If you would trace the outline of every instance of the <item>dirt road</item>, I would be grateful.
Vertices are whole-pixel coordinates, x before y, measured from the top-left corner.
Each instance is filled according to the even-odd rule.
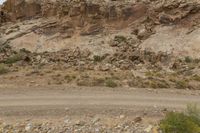
[[[119,88],[115,89],[103,88],[70,88],[66,87],[44,88],[13,88],[1,88],[0,99],[0,118],[12,118],[10,117],[18,118],[20,117],[25,118],[45,118],[62,117],[66,115],[76,116],[88,114],[117,115],[123,114],[130,115],[140,115],[143,113],[148,113],[152,115],[156,114],[159,115],[158,112],[164,109],[174,109],[181,110],[185,108],[187,104],[194,103],[200,105],[200,91],[168,90],[162,90],[140,89],[131,89]]]

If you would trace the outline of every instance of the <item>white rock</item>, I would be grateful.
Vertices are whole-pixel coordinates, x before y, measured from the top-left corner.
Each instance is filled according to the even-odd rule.
[[[154,126],[150,125],[144,130],[146,133],[150,133],[153,127]]]
[[[30,131],[32,128],[33,127],[31,123],[28,123],[25,128],[26,131]]]
[[[124,119],[125,117],[125,115],[120,115],[119,117],[120,119]]]

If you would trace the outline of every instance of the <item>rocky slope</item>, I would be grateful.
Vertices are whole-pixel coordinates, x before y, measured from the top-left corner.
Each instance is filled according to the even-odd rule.
[[[145,0],[141,1],[135,0],[70,0],[7,0],[1,8],[1,13],[0,20],[1,24],[0,31],[0,60],[3,70],[7,69],[11,72],[1,76],[0,82],[5,84],[16,83],[22,83],[42,85],[53,84],[73,84],[91,86],[108,86],[112,87],[117,86],[145,87],[162,88],[183,88],[198,89],[200,85],[199,67],[200,65],[199,57],[200,45],[200,4],[199,0]],[[44,80],[36,80],[42,78]],[[22,78],[15,78],[20,76]]]

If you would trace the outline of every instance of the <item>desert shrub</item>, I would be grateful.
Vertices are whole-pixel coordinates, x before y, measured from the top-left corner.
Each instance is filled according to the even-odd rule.
[[[91,86],[89,87],[96,86],[104,86],[105,82],[105,79],[103,78],[92,78],[88,79],[78,79],[77,82],[76,82],[78,86]]]
[[[160,130],[164,133],[200,133],[200,113],[196,106],[188,106],[187,112],[185,113],[171,112],[166,115],[165,119],[163,119],[160,123]]]
[[[65,81],[66,79],[68,83],[76,79],[76,76],[74,75],[67,75],[64,77]]]
[[[76,84],[79,86],[90,86],[90,83],[88,81],[84,80],[77,80]]]
[[[0,45],[0,53],[2,53],[6,51],[6,50],[10,48],[10,46],[6,44],[5,45]],[[1,44],[1,41],[0,43]]]
[[[145,76],[149,77],[153,77],[154,75],[154,73],[150,71],[147,71],[145,74]]]
[[[154,77],[163,78],[164,76],[163,75],[165,74],[158,72],[160,71],[147,71],[145,74],[146,77],[150,78]]]
[[[180,80],[178,80],[174,83],[176,83],[176,88],[180,89],[184,89],[189,87],[188,82],[189,81],[183,80],[178,81]]]
[[[188,63],[194,62],[193,61],[193,59],[191,57],[187,56],[185,58],[185,62]]]
[[[95,78],[91,80],[91,86],[103,86],[105,82],[105,79],[103,78]]]
[[[7,73],[8,73],[9,70],[4,66],[6,65],[0,64],[0,75]]]
[[[199,58],[197,59],[198,58],[194,59],[194,61],[192,62],[196,63],[200,63],[200,59]]]
[[[104,58],[98,55],[94,55],[93,58],[94,61],[97,62],[101,62],[103,59]]]
[[[105,85],[108,87],[113,87],[111,88],[117,87],[117,83],[115,82],[111,79],[107,79],[105,82]]]
[[[154,89],[159,88],[169,88],[170,86],[170,85],[167,80],[166,80],[152,76],[149,76],[154,73],[148,72],[147,71],[146,76],[148,76],[147,80],[139,81],[144,83],[142,83],[144,88],[156,88]],[[157,76],[157,74],[154,75]]]
[[[189,104],[187,107],[187,113],[186,111],[187,114],[195,119],[196,119],[196,123],[199,123],[199,127],[200,125],[200,110],[197,106],[196,104]]]
[[[7,58],[4,62],[4,63],[8,64],[12,64],[17,62],[23,59],[23,55],[19,53],[14,55],[13,55]]]
[[[128,41],[127,40],[127,38],[123,36],[122,36],[118,35],[120,36],[115,36],[114,41],[118,42],[119,43]]]
[[[149,82],[149,87],[154,88],[168,88],[171,86],[164,80],[160,80],[162,81],[156,80],[158,81],[155,80],[153,80]]]
[[[200,81],[200,76],[198,75],[194,75],[192,78],[192,80],[199,81]]]

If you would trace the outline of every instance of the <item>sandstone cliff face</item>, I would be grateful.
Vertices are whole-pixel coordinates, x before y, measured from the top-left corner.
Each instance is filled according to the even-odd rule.
[[[7,0],[3,6],[2,8],[3,12],[7,15],[7,21],[14,21],[18,19],[22,19],[24,18],[28,19],[35,16],[41,12],[41,8],[40,3],[36,2],[38,1],[28,0]]]
[[[65,16],[74,17],[80,16],[88,18],[101,19],[115,20],[119,18],[127,19],[132,16],[139,17],[145,13],[147,8],[145,7],[144,3],[135,6],[134,3],[136,2],[127,3],[117,2],[111,3],[113,2],[107,3],[104,0],[96,2],[94,1],[84,1],[86,0],[78,1],[67,1],[63,0],[57,1],[41,0],[43,1],[31,0],[8,0],[3,6],[3,11],[7,14],[10,20],[24,19],[28,19],[37,15],[39,16],[48,17],[52,16],[63,17]]]
[[[179,45],[176,45],[176,39],[172,38],[176,36],[180,36],[176,33],[183,33],[184,38],[188,38],[185,34],[196,29],[200,22],[200,0],[155,0],[151,1],[147,0],[140,1],[134,0],[128,0],[124,1],[118,0],[113,1],[111,0],[7,0],[1,10],[0,20],[3,25],[10,21],[16,23],[15,26],[11,25],[7,25],[1,28],[1,36],[0,41],[4,43],[8,43],[15,48],[27,48],[28,50],[35,51],[56,51],[60,50],[64,48],[75,47],[89,48],[94,51],[102,51],[103,53],[107,52],[116,51],[111,47],[109,47],[110,41],[115,35],[122,34],[125,36],[131,36],[140,40],[141,47],[155,49],[155,51],[161,50],[162,51],[171,51],[171,49],[178,51],[180,44],[187,44],[185,43],[178,43]],[[178,28],[181,30],[171,30],[167,31],[170,35],[167,37],[162,37],[159,32],[165,29],[165,26],[174,29]],[[164,38],[162,45],[154,45],[158,40],[152,38],[158,38]],[[165,44],[169,41],[165,38],[170,38],[171,42],[168,46]],[[197,40],[191,45],[196,47]],[[184,53],[190,53],[185,47]],[[150,39],[150,44],[148,45],[148,39]],[[174,34],[170,34],[170,32],[174,32]],[[167,48],[163,47],[167,46]]]
[[[61,0],[57,1],[53,0],[7,0],[3,6],[3,11],[8,14],[10,19],[13,20],[25,18],[27,19],[31,17],[37,16],[37,15],[45,17],[55,16],[62,17],[66,16],[73,17],[79,16],[97,19],[105,19],[112,20],[123,19],[125,20],[131,17],[137,18],[146,15],[146,13],[155,15],[159,15],[159,17],[163,23],[167,23],[167,21],[174,21],[182,18],[186,16],[190,13],[194,13],[199,11],[199,0],[181,0],[177,1],[169,0],[159,0],[151,1],[145,0],[141,2],[138,2],[134,0],[126,1],[122,1],[116,0],[118,1],[100,0],[93,1],[85,0]]]
[[[127,20],[131,18],[135,20],[141,17],[148,17],[151,19],[159,19],[159,22],[167,24],[176,22],[186,17],[190,14],[194,14],[198,12],[200,8],[199,6],[200,2],[197,0],[157,0],[151,1],[147,0],[139,1],[134,0],[124,1],[118,0],[114,1],[106,0],[61,0],[58,1],[52,0],[7,0],[2,7],[2,11],[6,15],[7,21],[14,21],[18,19],[29,19],[35,17],[52,17],[52,16],[60,18],[64,17],[68,17],[72,18],[77,17],[80,21],[91,19],[93,19],[89,21],[98,21],[103,19],[106,20],[114,20],[112,21],[121,20]]]

